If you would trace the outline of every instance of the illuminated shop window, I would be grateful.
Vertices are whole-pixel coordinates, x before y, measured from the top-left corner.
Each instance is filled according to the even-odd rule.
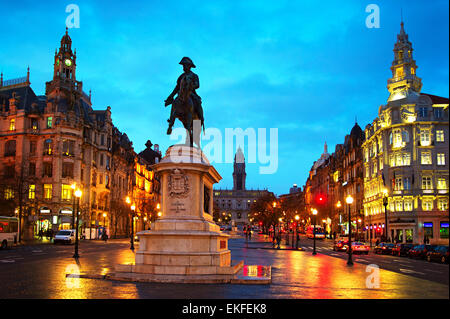
[[[449,222],[447,221],[443,222],[440,222],[440,238],[447,239],[449,238]]]
[[[52,117],[47,117],[47,128],[52,128],[52,126],[53,122]]]

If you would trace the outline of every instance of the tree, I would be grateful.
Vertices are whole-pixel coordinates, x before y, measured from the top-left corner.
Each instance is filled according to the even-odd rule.
[[[273,193],[269,193],[260,197],[251,205],[250,210],[250,215],[258,224],[262,226],[263,233],[267,234],[269,229],[272,225],[274,227],[278,224],[278,220],[282,215],[282,211],[279,206],[277,199]],[[276,203],[276,206],[274,207],[273,203]]]

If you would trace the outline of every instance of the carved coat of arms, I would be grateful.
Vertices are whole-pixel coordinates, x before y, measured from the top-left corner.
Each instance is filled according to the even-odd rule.
[[[189,181],[188,177],[183,171],[183,170],[178,169],[174,169],[170,175],[169,176],[168,184],[169,196],[172,197],[182,198],[187,197],[187,196],[189,192]]]

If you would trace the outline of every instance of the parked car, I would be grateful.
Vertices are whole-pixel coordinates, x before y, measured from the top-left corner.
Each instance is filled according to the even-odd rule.
[[[374,249],[374,253],[379,254],[390,254],[392,253],[392,249],[396,246],[392,243],[379,243]]]
[[[223,226],[220,226],[220,231],[224,231],[225,230],[225,226],[221,225]]]
[[[348,240],[338,240],[336,241],[335,242],[333,248],[334,251],[347,251],[348,247]]]
[[[54,244],[59,243],[61,243],[70,244],[75,242],[75,230],[71,229],[72,230],[61,230],[57,232],[54,238]]]
[[[438,246],[432,251],[428,251],[426,255],[426,258],[429,262],[434,261],[438,261],[442,263],[449,263],[449,246]]]
[[[359,242],[352,242],[352,253],[355,254],[364,254],[368,255],[369,251],[369,246],[365,245],[365,243]]]
[[[411,258],[421,259],[425,259],[428,252],[430,252],[434,250],[437,246],[435,245],[418,245],[409,250],[408,255]]]
[[[413,248],[415,246],[412,244],[407,244],[399,243],[401,244],[396,244],[394,248],[392,248],[392,255],[397,256],[407,256],[409,250]]]

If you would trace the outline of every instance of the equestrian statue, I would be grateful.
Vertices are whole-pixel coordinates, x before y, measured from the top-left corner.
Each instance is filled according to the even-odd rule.
[[[172,128],[177,117],[182,123],[187,132],[187,137],[189,137],[189,143],[192,148],[194,143],[200,148],[200,137],[201,129],[194,130],[193,120],[199,120],[204,131],[204,121],[201,97],[194,91],[199,88],[199,77],[191,71],[191,68],[195,68],[195,66],[191,59],[187,57],[183,57],[179,63],[183,66],[184,73],[179,76],[177,80],[177,84],[175,88],[165,101],[165,106],[172,104],[170,116],[168,120],[169,126],[167,132],[169,136],[172,132]],[[177,95],[175,99],[173,97]]]

